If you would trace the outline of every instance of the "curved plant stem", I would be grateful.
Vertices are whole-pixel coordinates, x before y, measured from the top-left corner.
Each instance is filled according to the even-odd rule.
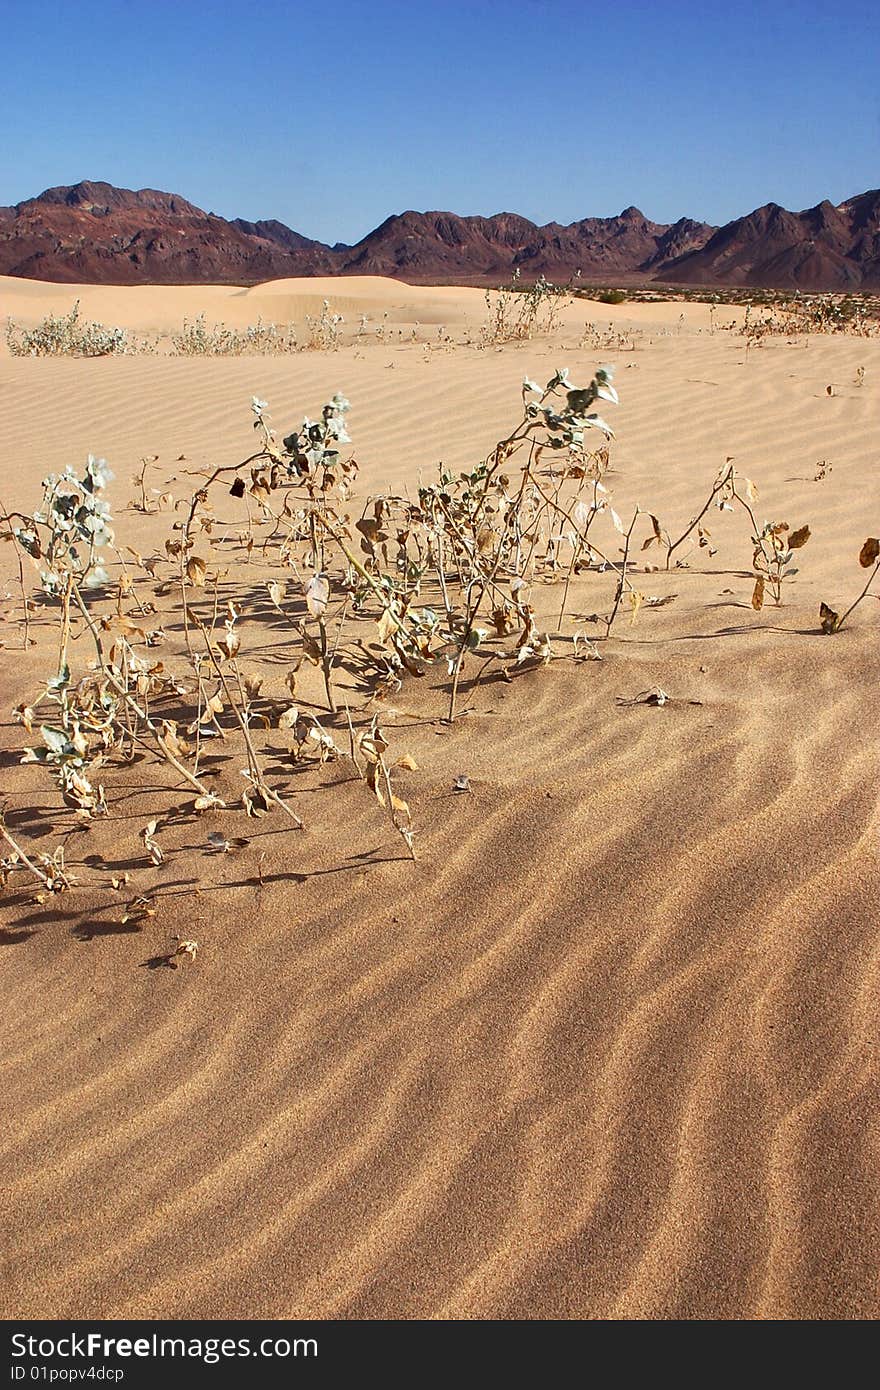
[[[21,547],[13,529],[9,531],[16,551],[24,620],[24,637],[23,646],[26,650],[30,644],[30,607],[25,588],[23,560]],[[3,514],[0,520],[6,523],[11,522],[13,514],[8,513],[4,504],[0,500],[0,510]]]
[[[31,860],[7,829],[2,815],[0,815],[0,836],[11,848],[20,860],[45,888],[50,888],[50,881],[48,876],[35,864]]]
[[[701,510],[678,539],[674,542],[668,542],[666,561],[666,569],[669,570],[672,554],[694,531],[713,503],[717,495],[730,480],[734,470],[732,463],[729,463],[721,475],[716,479],[709,497]]]
[[[858,596],[844,613],[838,622],[835,628],[835,632],[839,632],[842,628],[846,620],[855,608],[864,598],[867,595],[871,585],[880,570],[880,559],[878,559],[863,589]]]
[[[627,582],[627,567],[631,538],[637,520],[640,514],[640,509],[636,507],[631,523],[625,535],[624,555],[619,574],[619,581],[612,610],[607,620],[606,627],[606,638],[610,635]]]

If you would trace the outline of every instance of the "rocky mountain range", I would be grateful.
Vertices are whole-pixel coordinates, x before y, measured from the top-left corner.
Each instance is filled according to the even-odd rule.
[[[355,245],[329,245],[307,238],[277,220],[228,220],[200,209],[178,195],[147,189],[132,191],[93,181],[50,189],[0,212],[0,273],[56,282],[123,284],[255,283],[290,276],[368,274],[396,277],[412,283],[500,284],[518,270],[525,284],[543,275],[558,284],[579,273],[585,283],[627,284],[652,281],[675,285],[736,286],[835,291],[880,289],[880,190],[869,191],[836,207],[827,201],[798,214],[771,203],[719,228],[684,217],[672,224],[655,224],[633,206],[614,217],[538,225],[513,213],[467,217],[445,212],[404,212],[390,217]]]

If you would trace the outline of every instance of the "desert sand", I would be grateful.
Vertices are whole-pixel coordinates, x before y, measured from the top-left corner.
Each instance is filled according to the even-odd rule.
[[[392,749],[419,764],[400,778],[417,828],[415,865],[362,788],[332,765],[294,780],[290,796],[308,828],[290,833],[275,815],[245,827],[251,842],[235,856],[204,855],[205,820],[174,818],[163,834],[167,862],[145,870],[141,832],[151,804],[167,814],[184,800],[168,769],[115,773],[110,817],[83,833],[44,772],[18,762],[28,737],[10,715],[51,674],[50,618],[36,610],[33,648],[22,651],[13,547],[0,547],[0,712],[7,822],[46,851],[65,840],[69,865],[130,867],[162,893],[156,918],[122,925],[120,901],[76,892],[39,904],[18,874],[1,898],[4,1317],[639,1318],[868,1318],[880,1314],[878,1176],[878,603],[867,599],[838,636],[818,632],[819,601],[841,609],[860,589],[859,547],[880,529],[880,338],[771,338],[747,354],[742,336],[711,329],[705,304],[575,305],[552,337],[498,349],[440,344],[437,326],[459,340],[485,318],[481,291],[413,288],[381,279],[276,282],[253,289],[60,287],[5,279],[0,285],[0,315],[28,323],[81,299],[84,315],[144,332],[170,331],[196,312],[237,325],[314,314],[325,294],[346,319],[387,317],[403,337],[278,358],[35,360],[0,355],[0,497],[5,508],[33,509],[43,475],[95,452],[110,461],[117,540],[147,553],[167,535],[170,518],[125,511],[139,458],[157,453],[156,481],[179,497],[193,490],[185,470],[238,462],[252,450],[251,396],[263,397],[284,433],[337,389],[350,397],[358,498],[479,460],[519,419],[519,382],[567,366],[576,383],[611,361],[620,395],[609,485],[621,516],[638,503],[683,530],[728,455],[759,486],[759,515],[813,528],[782,608],[751,609],[751,547],[741,517],[710,516],[714,556],[686,547],[689,568],[640,576],[644,592],[676,601],[619,623],[597,662],[571,660],[570,634],[608,604],[610,577],[592,573],[577,581],[557,660],[510,683],[482,683],[453,727],[443,724],[443,680],[410,683],[381,706]],[[281,687],[287,639],[256,592],[245,626],[248,667]],[[176,970],[147,968],[177,932],[200,941],[199,955]],[[665,708],[616,703],[657,684],[673,697]],[[586,318],[623,343],[580,347]],[[552,629],[560,591],[536,596]]]

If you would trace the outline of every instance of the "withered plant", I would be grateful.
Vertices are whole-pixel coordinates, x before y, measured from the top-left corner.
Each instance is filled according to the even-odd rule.
[[[182,329],[171,336],[171,353],[176,356],[213,356],[282,355],[296,352],[298,347],[296,330],[294,324],[279,326],[274,323],[264,323],[261,318],[241,329],[230,328],[223,322],[213,324],[209,329],[204,313],[191,320],[184,319]]]
[[[755,581],[751,601],[754,608],[760,611],[768,591],[778,607],[781,603],[784,584],[799,572],[792,563],[794,551],[804,547],[812,532],[807,524],[792,531],[788,522],[765,522],[759,526],[754,509],[758,494],[755,484],[736,469],[732,459],[728,458],[713,482],[708,498],[681,534],[673,540],[654,515],[650,518],[654,532],[644,541],[643,550],[655,545],[666,550],[665,567],[669,570],[674,552],[696,532],[698,548],[706,548],[710,557],[716,553],[711,533],[705,523],[706,515],[713,506],[721,511],[734,512],[738,505],[747,515],[751,525],[753,550],[752,559]]]
[[[859,563],[862,568],[870,571],[865,585],[853,602],[841,615],[824,602],[820,606],[819,614],[821,630],[828,635],[840,632],[846,621],[854,610],[870,593],[872,585],[880,571],[880,540],[876,537],[867,537],[859,553]],[[880,598],[877,594],[871,596]]]
[[[329,300],[323,299],[321,311],[317,317],[306,315],[308,339],[305,345],[309,350],[336,351],[340,344],[341,332],[344,319],[342,315],[332,311]]]
[[[541,275],[530,285],[522,283],[520,269],[516,268],[509,284],[485,292],[486,321],[481,332],[482,343],[487,346],[499,346],[506,343],[526,341],[538,334],[551,333],[556,327],[563,308],[572,303],[571,284],[564,287],[557,286]]]
[[[339,393],[288,435],[274,429],[266,401],[252,399],[253,449],[242,461],[200,470],[190,496],[167,500],[169,532],[158,554],[118,549],[105,492],[112,476],[102,459],[45,479],[42,504],[33,515],[7,514],[7,536],[38,572],[42,615],[53,618],[57,648],[50,677],[15,717],[34,738],[23,759],[47,767],[80,825],[113,811],[115,770],[143,757],[165,768],[164,793],[183,795],[183,816],[282,815],[291,829],[303,826],[294,805],[297,777],[347,757],[413,858],[415,829],[409,806],[394,789],[396,770],[415,766],[409,757],[390,757],[381,707],[411,681],[436,689],[448,724],[461,717],[485,679],[518,680],[567,655],[580,664],[599,659],[619,620],[675,600],[644,594],[638,586],[653,549],[669,568],[687,563],[679,553],[690,538],[714,554],[705,521],[710,509],[744,512],[751,525],[756,609],[769,593],[778,604],[793,573],[792,555],[809,540],[809,528],[757,522],[755,486],[726,461],[688,527],[673,537],[653,512],[636,505],[626,520],[617,515],[610,489],[612,431],[598,407],[619,402],[610,367],[600,367],[584,387],[557,369],[544,384],[523,380],[518,421],[476,466],[457,472],[443,466],[412,495],[388,491],[357,498],[358,464],[349,451],[348,401]],[[65,891],[75,882],[62,853],[39,856],[0,818],[4,875],[27,872],[41,891]],[[162,813],[145,814],[143,867],[157,869],[165,862]],[[862,593],[840,618],[832,612],[825,630],[838,632],[880,569],[880,543],[869,538],[859,560],[872,572]],[[247,842],[230,822],[208,833],[208,849],[220,861]],[[128,901],[124,921],[143,924],[157,912],[155,889]],[[136,477],[138,510],[153,512],[145,458]],[[550,630],[539,624],[540,595],[555,585]],[[599,596],[592,616],[578,611],[587,592]],[[282,699],[271,689],[273,674],[284,685]],[[348,754],[340,745],[340,729],[348,728]]]
[[[81,319],[79,299],[69,312],[61,315],[49,314],[31,330],[20,327],[11,319],[7,320],[6,341],[12,356],[62,356],[93,357],[136,352],[149,353],[155,350],[151,343],[134,337],[123,328]]]
[[[880,331],[876,297],[868,295],[842,295],[827,294],[805,295],[795,291],[790,297],[778,297],[747,302],[743,323],[729,325],[747,339],[747,348],[759,345],[767,337],[782,337],[791,338],[812,333],[827,334],[844,334],[860,337],[875,337]]]

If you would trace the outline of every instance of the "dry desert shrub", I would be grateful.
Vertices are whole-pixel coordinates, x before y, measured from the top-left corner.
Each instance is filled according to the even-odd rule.
[[[222,321],[208,328],[204,313],[191,320],[184,319],[182,330],[173,335],[171,341],[172,354],[176,356],[214,356],[281,355],[296,352],[298,347],[295,327],[291,323],[280,327],[272,323],[264,323],[260,317],[257,322],[242,329],[230,329]]]
[[[203,852],[220,862],[249,844],[248,822],[273,814],[297,832],[304,824],[294,804],[298,779],[347,764],[413,859],[418,839],[412,810],[396,788],[398,772],[416,767],[407,753],[392,755],[380,722],[383,705],[409,682],[440,690],[448,725],[463,716],[484,680],[547,679],[546,669],[562,658],[584,663],[600,658],[623,613],[631,624],[677,597],[646,592],[652,572],[690,566],[689,556],[715,552],[705,520],[712,509],[748,519],[757,610],[768,593],[778,605],[797,572],[791,559],[809,540],[810,527],[757,519],[758,489],[727,460],[688,526],[672,534],[655,513],[636,505],[627,520],[618,515],[609,483],[613,431],[599,409],[619,404],[611,367],[599,367],[583,386],[560,367],[543,384],[524,379],[518,421],[473,468],[455,472],[443,466],[412,495],[382,492],[357,499],[358,465],[350,451],[349,402],[338,393],[286,435],[274,430],[266,401],[251,401],[254,448],[241,462],[197,471],[189,496],[148,487],[151,455],[134,478],[136,511],[168,512],[169,529],[162,546],[150,556],[117,544],[108,496],[113,475],[101,458],[44,479],[42,503],[30,514],[5,512],[2,534],[18,554],[25,644],[34,604],[24,579],[28,564],[36,572],[41,625],[49,627],[54,652],[45,682],[14,714],[29,739],[21,758],[43,768],[82,827],[114,814],[121,772],[135,760],[154,771],[163,796],[177,796],[177,815],[211,821]],[[62,852],[34,851],[1,817],[3,885],[28,874],[41,897],[83,886],[122,896],[125,921],[136,925],[155,917],[161,895],[153,885],[135,893],[125,875],[99,869],[80,879]],[[163,836],[168,818],[156,806],[141,829],[143,871],[157,870],[168,858]],[[859,557],[869,582],[842,618],[823,606],[823,630],[838,632],[880,569],[880,542],[869,538]],[[574,588],[593,594],[597,609],[590,620],[568,616]],[[556,586],[555,628],[539,624],[537,595]],[[262,627],[272,624],[272,666],[262,660]],[[637,701],[664,706],[670,697],[653,688]],[[189,942],[160,958],[175,964]]]
[[[613,323],[602,325],[586,320],[579,344],[580,349],[598,352],[612,352],[616,354],[634,351],[637,333],[631,329],[626,330]]]
[[[733,328],[747,339],[747,348],[759,345],[766,337],[791,338],[812,333],[829,334],[844,334],[865,338],[880,335],[880,317],[875,296],[837,295],[802,295],[797,291],[791,297],[747,302],[744,320],[741,325],[723,325]]]
[[[570,286],[558,287],[541,275],[532,285],[524,285],[521,280],[521,272],[517,267],[509,284],[485,293],[486,321],[481,331],[481,342],[486,346],[498,346],[508,343],[527,341],[539,334],[549,334],[556,328],[562,309],[574,301]]]
[[[306,321],[308,332],[308,339],[304,346],[308,349],[315,351],[337,351],[340,345],[342,326],[344,322],[343,316],[332,311],[329,299],[323,299],[321,313],[316,317],[306,315]]]
[[[10,319],[7,323],[6,342],[11,354],[15,356],[61,356],[94,357],[118,354],[151,352],[155,349],[144,339],[135,338],[120,327],[109,327],[97,322],[81,319],[78,299],[68,314],[58,315],[49,314],[32,329],[24,329]]]

